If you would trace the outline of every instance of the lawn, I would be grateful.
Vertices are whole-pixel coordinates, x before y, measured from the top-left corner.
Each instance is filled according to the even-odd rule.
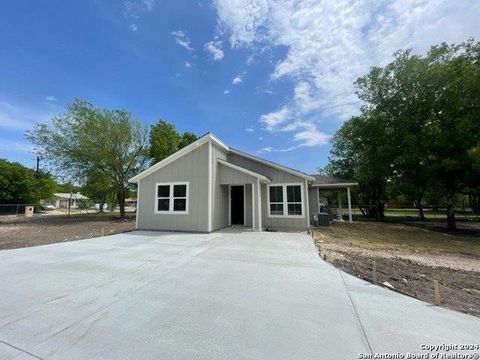
[[[124,220],[119,219],[117,214],[107,213],[93,213],[91,214],[61,215],[36,215],[32,218],[28,218],[23,216],[17,217],[12,217],[8,216],[0,217],[0,249],[10,249],[27,247],[62,242],[78,240],[100,236],[114,234],[133,230],[135,224],[134,217],[130,216]]]
[[[441,290],[441,305],[446,307],[480,316],[480,237],[460,232],[456,234],[449,234],[420,227],[401,224],[370,222],[357,222],[353,224],[338,223],[326,228],[318,228],[313,231],[316,243],[322,256],[326,256],[326,260],[347,272],[369,281],[373,281],[373,261],[377,269],[378,282],[391,286],[396,290],[429,302],[433,302],[433,280],[439,281]]]

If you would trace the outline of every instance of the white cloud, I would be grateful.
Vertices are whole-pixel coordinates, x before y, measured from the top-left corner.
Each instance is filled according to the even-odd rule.
[[[224,53],[222,49],[222,42],[220,41],[211,41],[206,43],[205,42],[204,49],[209,52],[211,56],[214,61],[219,61],[223,59],[224,57]]]
[[[273,148],[269,146],[270,147],[265,147],[261,149],[260,148],[260,152],[271,152],[275,150]]]
[[[9,140],[11,139],[6,139],[0,138],[0,151],[2,151],[2,153],[17,154],[24,154],[33,153],[34,151],[34,146],[25,142],[15,141]]]
[[[15,105],[5,101],[0,101],[0,128],[13,131],[18,131],[22,132],[33,127],[36,123],[43,122],[47,122],[57,114],[61,110],[56,104],[44,104],[44,106],[48,108],[48,110],[42,109],[32,109]]]
[[[251,128],[246,128],[245,131],[250,132],[254,132],[254,129],[250,127]]]
[[[50,102],[57,102],[58,100],[55,96],[49,95],[51,96],[46,96],[45,99],[46,100]]]
[[[179,30],[171,32],[171,34],[174,38],[176,43],[186,49],[190,51],[191,51],[195,50],[190,46],[190,41],[186,33],[187,32],[185,32],[181,30]]]
[[[278,129],[280,125],[282,125],[286,123],[289,119],[290,112],[289,111],[287,107],[284,107],[280,109],[280,110],[266,114],[262,115],[260,118],[260,122],[264,125],[266,129],[270,131],[274,131]]]
[[[138,30],[138,26],[135,24],[133,23],[129,25],[130,30],[134,32],[136,32]]]
[[[125,18],[130,18],[137,19],[144,13],[152,11],[157,0],[123,0],[123,13]]]
[[[372,66],[384,64],[392,59],[393,52],[401,48],[412,48],[417,52],[425,52],[431,45],[442,42],[460,42],[471,36],[480,37],[480,27],[477,22],[480,15],[480,2],[465,1],[453,2],[446,0],[398,0],[386,1],[340,0],[297,1],[285,0],[214,0],[219,22],[219,36],[227,35],[232,48],[245,48],[253,52],[270,47],[280,47],[286,50],[285,55],[273,61],[274,67],[270,77],[273,85],[277,79],[287,78],[293,82],[291,97],[282,104],[279,110],[262,115],[259,120],[269,131],[293,131],[292,140],[304,146],[312,146],[325,143],[329,137],[317,128],[325,121],[342,121],[358,112],[360,103],[354,94],[353,82]]]
[[[226,90],[222,93],[225,95],[226,95],[230,94],[230,90]]]
[[[330,136],[322,132],[315,129],[308,130],[304,130],[295,134],[293,139],[300,142],[300,146],[309,147],[321,145],[325,144],[330,140]]]
[[[185,62],[185,67],[188,68],[192,67],[192,64],[188,61]]]
[[[242,78],[241,75],[237,75],[232,81],[232,84],[235,85],[240,84],[242,82]]]

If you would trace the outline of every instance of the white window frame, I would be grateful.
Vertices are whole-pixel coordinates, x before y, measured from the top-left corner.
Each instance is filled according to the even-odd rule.
[[[155,194],[154,213],[157,214],[181,215],[187,215],[189,211],[189,182],[165,182],[161,183],[155,183]],[[158,200],[165,197],[158,197],[158,186],[170,186],[169,195],[168,200],[169,198],[169,210],[158,210]],[[186,206],[185,211],[173,211],[174,203],[174,199],[186,199]],[[186,185],[186,197],[174,197],[174,185]]]
[[[273,218],[305,218],[305,194],[304,187],[303,183],[271,183],[267,185],[267,197],[268,217]],[[288,215],[287,187],[288,186],[300,186],[301,192],[301,203],[302,215]],[[270,207],[271,202],[270,201],[270,186],[282,186],[283,202],[283,215],[272,215]]]

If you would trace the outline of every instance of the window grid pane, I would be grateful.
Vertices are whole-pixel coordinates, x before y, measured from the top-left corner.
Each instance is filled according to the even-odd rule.
[[[185,198],[186,196],[186,185],[174,185],[174,192],[173,190],[174,195],[172,196],[176,197],[180,197]]]
[[[185,198],[181,199],[179,198],[175,198],[173,204],[174,208],[172,209],[175,211],[186,211],[186,200]]]
[[[169,211],[170,199],[168,198],[159,198],[157,204],[157,210],[160,211]]]
[[[159,185],[157,189],[157,197],[162,198],[168,198],[170,193],[170,186],[168,185]]]
[[[272,203],[279,202],[283,202],[283,187],[281,186],[271,186],[270,189],[270,200]]]

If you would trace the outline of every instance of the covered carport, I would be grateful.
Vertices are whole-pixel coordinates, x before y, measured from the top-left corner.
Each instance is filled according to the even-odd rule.
[[[337,207],[338,205],[337,218],[338,221],[343,221],[342,215],[344,211],[342,200],[342,192],[346,192],[347,198],[348,222],[353,223],[351,199],[351,188],[359,185],[358,183],[350,180],[324,175],[312,175],[315,179],[310,185],[309,195],[310,201],[310,211],[312,219],[320,210],[321,205],[320,202],[320,196],[321,192],[328,191],[337,192]]]

